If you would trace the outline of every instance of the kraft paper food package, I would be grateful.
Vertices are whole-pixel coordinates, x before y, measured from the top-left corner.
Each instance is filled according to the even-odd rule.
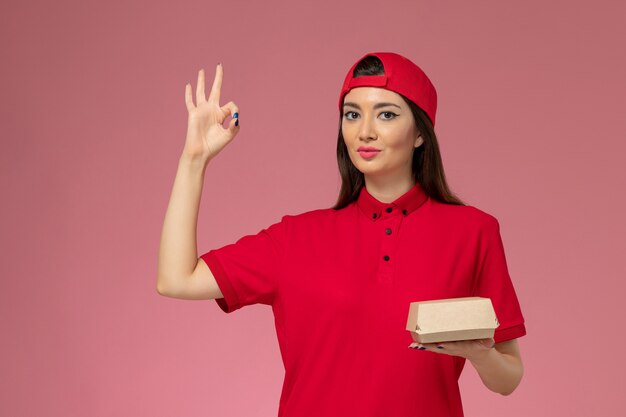
[[[406,329],[410,332],[414,341],[421,343],[434,343],[465,340],[493,338],[495,331],[499,324],[490,299],[482,297],[463,297],[415,302],[410,303]]]

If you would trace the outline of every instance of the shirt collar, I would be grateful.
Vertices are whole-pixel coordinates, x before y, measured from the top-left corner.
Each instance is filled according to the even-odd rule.
[[[384,203],[379,201],[368,192],[365,186],[362,186],[357,200],[357,204],[359,208],[370,220],[375,221],[383,217],[387,217],[397,215],[398,211],[401,215],[407,216],[421,206],[429,197],[417,181],[414,186],[391,203]]]

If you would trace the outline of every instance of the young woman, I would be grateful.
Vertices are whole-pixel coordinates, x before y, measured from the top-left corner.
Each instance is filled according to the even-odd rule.
[[[194,106],[190,84],[186,85],[186,102],[189,115],[187,137],[164,222],[159,257],[157,290],[164,296],[188,299],[214,299],[226,314],[248,305],[260,303],[272,306],[285,373],[278,417],[315,416],[404,417],[422,415],[448,417],[463,417],[458,379],[468,359],[488,389],[504,395],[512,393],[522,379],[523,369],[517,338],[526,334],[524,319],[508,271],[497,219],[484,211],[464,204],[448,190],[434,129],[437,99],[435,88],[424,72],[410,60],[394,52],[367,53],[352,66],[345,78],[339,98],[340,125],[336,152],[343,185],[336,206],[288,216],[253,235],[244,236],[236,242],[197,256],[195,231],[205,167],[239,132],[238,107],[232,102],[219,106],[223,69],[219,64],[209,98],[205,99],[203,70],[199,73]],[[500,324],[493,339],[470,340],[414,346],[406,323],[410,302],[469,296],[490,297]],[[222,123],[232,114],[227,129]]]

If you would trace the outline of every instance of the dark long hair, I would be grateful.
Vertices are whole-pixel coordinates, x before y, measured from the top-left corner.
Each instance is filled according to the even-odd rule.
[[[465,205],[449,188],[446,181],[437,138],[431,121],[427,114],[413,102],[400,94],[411,110],[418,130],[422,135],[423,143],[414,150],[412,162],[412,171],[414,178],[420,185],[429,197],[443,203],[459,205]],[[351,161],[343,138],[341,126],[343,115],[343,109],[340,109],[339,128],[337,147],[337,160],[342,183],[338,198],[333,209],[338,210],[345,207],[358,198],[361,187],[365,185],[364,174],[357,169]],[[359,62],[354,71],[353,77],[358,77],[366,75],[384,75],[384,68],[380,59],[374,56],[368,56]]]

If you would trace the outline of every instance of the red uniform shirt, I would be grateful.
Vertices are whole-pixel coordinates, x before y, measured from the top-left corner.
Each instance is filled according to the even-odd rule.
[[[288,215],[254,235],[244,236],[234,243],[209,251],[201,256],[212,272],[224,296],[215,302],[227,313],[255,303],[271,304],[285,373],[279,407],[279,417],[408,417],[412,416],[461,417],[463,413],[458,381],[465,362],[465,358],[407,348],[413,341],[406,327],[410,302],[445,298],[475,296],[490,297],[500,324],[494,333],[496,343],[526,335],[523,315],[508,272],[497,219],[475,207],[444,204],[428,197],[418,183],[413,188],[391,203],[381,203],[363,187],[357,200],[341,210],[319,209],[295,215]]]

